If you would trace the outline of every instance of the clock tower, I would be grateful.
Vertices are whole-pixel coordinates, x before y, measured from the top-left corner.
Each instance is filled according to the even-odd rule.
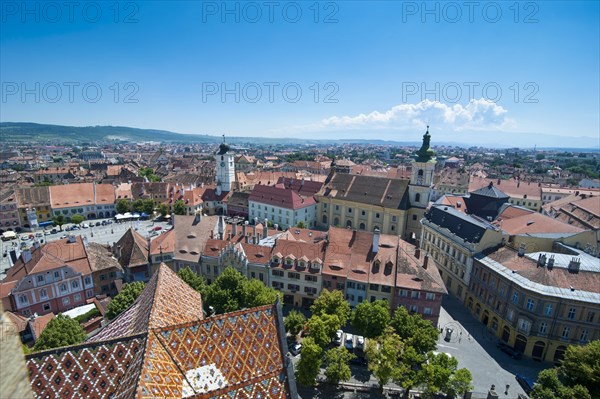
[[[224,134],[223,137],[223,143],[220,144],[219,149],[215,154],[217,187],[216,190],[217,195],[221,195],[222,192],[227,192],[231,191],[232,185],[235,179],[234,154],[230,151],[230,147],[226,144]]]
[[[412,164],[412,170],[409,187],[409,200],[412,207],[424,208],[428,207],[431,190],[433,183],[434,173],[436,162],[434,151],[430,147],[430,143],[431,137],[429,133],[429,126],[427,126],[427,130],[423,137],[423,142],[421,148],[416,152],[415,159]]]

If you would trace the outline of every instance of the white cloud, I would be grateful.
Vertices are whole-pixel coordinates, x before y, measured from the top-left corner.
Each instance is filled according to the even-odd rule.
[[[306,130],[388,129],[399,130],[421,128],[427,125],[435,125],[437,129],[456,131],[470,130],[477,131],[484,131],[505,129],[513,123],[507,116],[508,111],[503,107],[482,98],[477,100],[472,100],[466,105],[457,104],[450,106],[438,101],[424,100],[418,103],[397,105],[383,112],[376,111],[366,114],[360,114],[352,116],[332,116],[323,120],[319,123],[305,126]]]

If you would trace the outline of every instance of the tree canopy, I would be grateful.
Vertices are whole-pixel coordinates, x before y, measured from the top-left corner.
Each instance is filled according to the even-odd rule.
[[[212,306],[217,314],[235,311],[244,308],[266,305],[274,303],[281,294],[272,288],[266,286],[261,282],[257,280],[250,280],[232,267],[227,267],[221,275],[211,284],[206,287],[205,294],[203,300],[205,308],[208,312],[210,306]]]
[[[572,386],[579,384],[587,388],[590,394],[594,397],[600,397],[600,340],[595,340],[583,346],[572,345],[568,347],[561,365],[558,371],[560,376],[564,379],[566,383]]]
[[[71,216],[71,222],[74,224],[78,225],[84,221],[85,219],[86,218],[82,215],[78,214]]]
[[[65,216],[61,214],[59,214],[53,218],[53,223],[54,225],[59,227],[62,232],[62,225],[63,225],[67,222]]]
[[[295,337],[301,332],[304,327],[306,323],[306,317],[300,312],[296,310],[291,310],[287,317],[284,318],[284,326],[287,332],[294,337]]]
[[[318,298],[316,299],[311,307],[311,311],[313,315],[321,316],[325,314],[334,315],[338,317],[341,326],[346,325],[351,313],[351,309],[349,303],[346,301],[342,292],[338,290],[329,291],[324,288]]]
[[[187,266],[181,270],[176,274],[192,288],[202,294],[206,291],[206,282],[203,276],[197,274],[188,266]]]
[[[86,333],[80,324],[75,320],[61,314],[59,314],[49,322],[45,329],[41,333],[34,346],[33,351],[39,351],[71,345],[83,342],[86,337]]]
[[[581,385],[576,385],[572,387],[565,385],[559,380],[557,367],[555,368],[542,370],[539,374],[533,390],[528,395],[533,399],[591,399],[592,397],[588,389]]]
[[[325,353],[325,365],[326,363],[325,375],[328,381],[335,384],[339,383],[341,381],[348,381],[351,376],[351,371],[348,364],[350,360],[356,357],[355,355],[351,353],[344,347],[336,347],[329,350]]]
[[[390,324],[406,345],[414,347],[418,353],[424,353],[435,350],[439,333],[430,321],[424,319],[418,314],[410,315],[406,308],[401,306],[396,309]]]
[[[116,205],[116,209],[119,214],[123,214],[130,211],[131,209],[131,204],[129,200],[123,199],[119,199]]]
[[[366,301],[359,304],[353,313],[352,322],[352,326],[358,330],[359,334],[369,338],[374,338],[382,334],[390,321],[390,311],[387,301],[383,300],[376,300],[378,301],[370,302]]]
[[[391,327],[387,327],[382,335],[376,338],[368,340],[366,347],[366,353],[368,360],[368,367],[378,381],[381,389],[384,385],[388,384],[397,373],[399,363],[401,359],[400,356],[404,347],[400,338]]]
[[[116,317],[121,313],[131,306],[144,289],[145,284],[140,281],[139,281],[123,285],[122,291],[111,300],[108,306],[106,316],[110,321]]]
[[[306,337],[302,343],[302,350],[300,359],[296,366],[296,380],[301,384],[305,386],[314,386],[320,369],[323,349],[315,343],[312,337]]]
[[[325,348],[330,343],[336,332],[340,327],[339,319],[337,315],[323,314],[319,316],[315,315],[310,317],[307,323],[308,333],[320,347]]]
[[[187,209],[183,200],[177,200],[173,205],[173,212],[177,215],[184,215],[187,213]]]

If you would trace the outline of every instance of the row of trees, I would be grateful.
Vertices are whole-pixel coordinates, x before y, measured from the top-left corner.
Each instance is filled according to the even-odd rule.
[[[463,394],[471,388],[472,374],[465,368],[459,369],[457,360],[444,354],[434,354],[439,331],[428,321],[415,314],[411,314],[403,307],[399,307],[391,317],[388,302],[383,300],[362,303],[352,312],[341,291],[323,291],[311,308],[312,315],[308,320],[299,312],[291,311],[284,322],[287,331],[295,337],[303,328],[310,335],[303,340],[302,355],[297,365],[296,372],[297,381],[302,385],[311,386],[315,385],[321,364],[325,362],[325,375],[328,381],[335,383],[348,380],[352,374],[348,364],[355,356],[342,346],[326,350],[337,332],[349,320],[359,334],[369,338],[365,351],[368,361],[368,367],[378,381],[381,388],[392,381],[404,388],[407,392],[417,386],[424,387],[424,396],[431,396],[439,392],[454,395]]]
[[[120,199],[115,206],[118,213],[122,214],[129,212],[145,213],[149,215],[152,215],[155,209],[163,216],[166,216],[169,212],[169,207],[165,204],[159,204],[157,208],[153,199],[138,199],[134,201],[130,201],[126,199]],[[179,215],[183,215],[187,214],[187,209],[183,200],[176,200],[173,205],[173,213]]]
[[[153,169],[149,167],[141,167],[139,170],[139,176],[143,177],[147,179],[151,182],[160,182],[161,180],[160,176],[155,175]]]
[[[72,215],[74,216],[67,217],[61,214],[59,214],[53,218],[53,225],[59,227],[62,232],[62,226],[67,223],[72,223],[78,225],[82,223],[85,219],[86,218],[82,215],[78,214]]]

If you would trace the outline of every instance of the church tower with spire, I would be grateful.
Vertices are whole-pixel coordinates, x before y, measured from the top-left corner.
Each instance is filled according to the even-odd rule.
[[[216,177],[217,181],[216,194],[220,196],[222,192],[230,192],[235,179],[234,154],[230,151],[230,147],[225,141],[225,137],[223,134],[223,143],[220,144],[219,149],[215,155],[216,167]]]
[[[412,162],[412,170],[408,189],[409,193],[409,201],[410,205],[408,213],[406,232],[408,240],[412,240],[418,237],[420,229],[420,219],[424,216],[424,212],[429,203],[433,184],[434,174],[436,164],[435,153],[430,147],[431,136],[429,132],[429,126],[427,126],[427,130],[424,135],[422,145],[419,150],[415,153],[415,158]]]

